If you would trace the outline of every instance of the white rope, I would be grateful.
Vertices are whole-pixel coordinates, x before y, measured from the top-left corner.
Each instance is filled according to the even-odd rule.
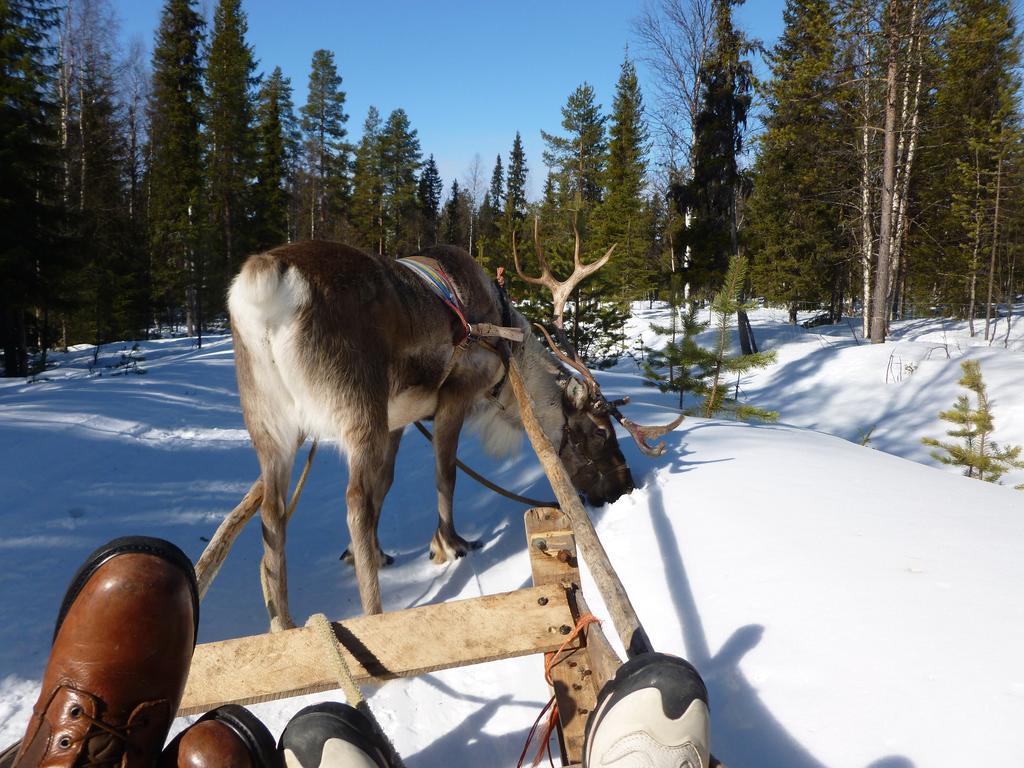
[[[374,730],[380,743],[385,747],[384,751],[390,768],[405,768],[405,765],[387,734],[383,730],[362,694],[351,673],[343,654],[332,624],[323,613],[311,615],[306,626],[311,628],[319,635],[325,646],[327,664],[339,683],[339,687],[344,691],[347,701],[367,718]]]

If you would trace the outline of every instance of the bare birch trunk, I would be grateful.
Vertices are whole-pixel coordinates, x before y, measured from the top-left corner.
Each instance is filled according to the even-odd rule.
[[[901,269],[907,225],[907,213],[910,182],[918,135],[920,96],[923,79],[923,46],[916,34],[919,3],[915,2],[910,26],[911,44],[906,71],[907,79],[904,88],[902,127],[897,155],[900,161],[894,199],[895,224],[891,248],[890,294],[886,304],[894,314],[898,314],[901,278],[906,272]],[[909,83],[914,44],[917,46],[916,57],[917,75],[912,98]]]
[[[870,166],[870,146],[871,140],[870,117],[870,81],[867,75],[867,65],[870,55],[867,30],[865,30],[864,46],[862,55],[865,69],[862,73],[862,138],[861,197],[861,252],[860,257],[862,269],[862,335],[866,339],[870,333],[871,284],[873,253],[871,211]]]
[[[899,34],[898,29],[898,7],[895,0],[890,0],[888,11],[887,34],[888,39],[883,168],[883,176],[881,194],[881,213],[878,258],[875,272],[876,282],[871,311],[871,343],[884,343],[887,329],[888,310],[887,306],[892,228],[896,157],[896,125]]]

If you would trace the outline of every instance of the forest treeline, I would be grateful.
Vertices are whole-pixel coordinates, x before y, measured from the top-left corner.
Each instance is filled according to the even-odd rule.
[[[1001,302],[1005,313],[1022,280],[1014,268],[1021,239],[1024,156],[1020,118],[1020,41],[1010,0],[787,0],[783,35],[769,51],[734,24],[735,0],[650,0],[631,30],[639,57],[625,58],[607,111],[588,82],[573,90],[544,140],[542,163],[530,169],[517,126],[510,126],[510,152],[485,163],[477,156],[462,177],[445,182],[404,109],[385,116],[371,106],[358,132],[351,131],[342,82],[344,52],[312,51],[306,103],[295,106],[291,81],[277,67],[259,73],[241,0],[218,0],[208,24],[193,0],[166,0],[148,61],[138,45],[122,45],[110,0],[0,0],[0,326],[6,375],[25,376],[52,348],[222,327],[226,286],[247,254],[289,241],[328,237],[395,258],[439,242],[464,246],[491,272],[505,266],[522,307],[543,318],[546,299],[514,275],[513,245],[528,271],[537,271],[533,229],[555,271],[571,269],[577,232],[587,261],[616,245],[612,261],[576,292],[566,319],[573,342],[591,358],[620,343],[628,301],[659,296],[677,303],[705,301],[719,289],[732,255],[745,255],[752,264],[743,293],[790,309],[862,316],[864,335],[880,342],[891,318],[931,312],[966,317],[987,337]],[[541,198],[528,199],[530,173],[545,173]],[[636,66],[649,73],[650,93],[642,96]],[[753,64],[762,57],[768,74],[758,82]]]

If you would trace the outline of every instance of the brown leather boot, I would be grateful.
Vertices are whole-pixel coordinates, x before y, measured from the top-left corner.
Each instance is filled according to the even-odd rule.
[[[273,736],[262,722],[246,709],[237,705],[225,705],[207,713],[194,724],[180,733],[163,751],[158,768],[281,768],[282,764]]]
[[[119,768],[151,768],[159,755],[184,690],[196,638],[199,607],[194,571],[190,560],[173,543],[146,537],[128,537],[114,540],[92,554],[74,577],[61,608],[40,694],[14,763],[15,768],[76,768],[80,766],[111,766]]]

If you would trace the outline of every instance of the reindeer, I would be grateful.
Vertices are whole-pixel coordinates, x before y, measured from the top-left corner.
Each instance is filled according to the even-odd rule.
[[[419,277],[397,261],[332,242],[314,241],[282,246],[249,258],[231,285],[228,300],[243,415],[259,460],[264,489],[261,511],[264,550],[260,574],[272,632],[295,626],[288,611],[285,554],[285,496],[296,451],[307,436],[337,439],[348,460],[347,518],[361,603],[366,614],[381,612],[378,568],[387,561],[377,539],[377,525],[384,498],[392,484],[395,459],[404,427],[416,420],[433,418],[439,524],[430,544],[430,555],[437,564],[465,555],[472,546],[455,531],[452,506],[458,437],[466,417],[473,418],[492,452],[518,442],[522,428],[512,388],[501,386],[506,373],[500,346],[465,336],[469,323],[511,324],[524,331],[525,339],[511,351],[517,358],[546,434],[556,447],[573,482],[592,505],[613,501],[635,487],[610,422],[622,401],[608,403],[583,365],[561,353],[585,378],[571,377],[531,334],[526,319],[507,305],[501,292],[466,251],[441,245],[417,254],[441,267],[456,292],[464,318],[449,310]],[[679,424],[646,429],[622,420],[644,451],[657,455],[662,449],[645,443]],[[594,265],[582,265],[577,250],[577,271],[565,283],[578,283]]]

